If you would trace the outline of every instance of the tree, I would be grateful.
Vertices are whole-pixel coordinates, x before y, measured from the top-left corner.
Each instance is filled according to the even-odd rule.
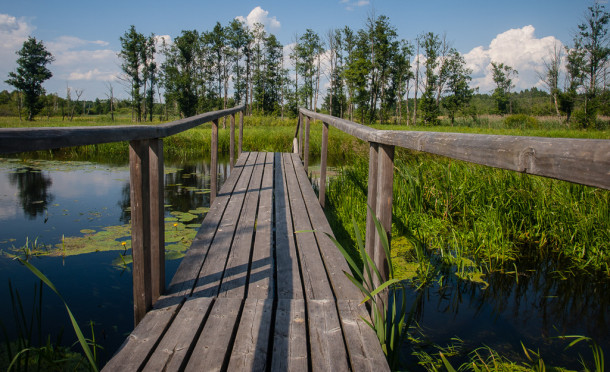
[[[496,83],[496,88],[493,93],[492,96],[496,102],[498,110],[500,114],[512,113],[512,101],[510,98],[510,92],[514,87],[512,79],[519,73],[511,67],[502,63],[492,62],[491,61],[492,69],[492,74],[495,85]]]
[[[596,2],[594,5],[588,8],[588,13],[585,17],[585,21],[578,26],[578,31],[574,37],[574,53],[579,55],[582,59],[580,66],[585,89],[584,119],[583,126],[588,126],[595,122],[597,114],[597,108],[598,104],[597,99],[600,77],[600,73],[607,63],[610,57],[610,52],[608,34],[608,24],[610,21],[610,14],[605,11],[605,7]]]
[[[452,125],[454,124],[455,115],[458,111],[462,110],[469,104],[474,92],[469,86],[472,70],[465,67],[466,63],[464,57],[453,48],[446,63],[446,72],[447,76],[445,92],[450,94],[443,99],[443,105],[447,111]]]
[[[557,116],[560,116],[559,103],[559,97],[560,93],[559,86],[559,80],[562,58],[562,51],[556,43],[555,45],[549,59],[543,59],[543,71],[538,73],[539,78],[545,83],[550,92]]]
[[[121,67],[125,75],[125,79],[130,86],[130,93],[132,100],[132,113],[135,113],[135,121],[141,121],[142,117],[141,102],[142,104],[142,97],[140,89],[144,81],[141,72],[146,40],[142,34],[137,32],[133,24],[129,29],[120,39],[122,48],[118,55],[123,61]]]
[[[18,65],[16,72],[10,72],[9,77],[5,82],[14,87],[23,95],[23,104],[28,113],[27,120],[32,121],[34,117],[43,108],[43,102],[39,99],[45,92],[42,83],[52,77],[52,73],[46,66],[54,61],[54,57],[46,49],[42,41],[29,37],[24,43],[21,49],[15,53],[20,57],[16,60]]]
[[[423,35],[422,40],[422,45],[424,50],[425,66],[424,92],[420,101],[420,108],[423,120],[426,125],[438,125],[440,122],[438,118],[439,114],[439,107],[435,96],[439,78],[436,71],[439,62],[437,58],[441,49],[442,44],[439,38],[436,34],[430,32]]]

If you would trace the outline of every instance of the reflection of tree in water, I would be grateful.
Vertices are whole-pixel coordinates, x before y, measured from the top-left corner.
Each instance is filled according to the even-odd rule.
[[[443,286],[434,285],[427,287],[417,294],[412,293],[408,296],[415,301],[415,319],[422,324],[428,311],[454,314],[463,313],[472,313],[473,320],[491,310],[495,316],[508,319],[513,319],[516,323],[526,325],[530,319],[535,323],[540,319],[542,329],[527,331],[548,337],[557,336],[558,330],[562,332],[573,330],[584,332],[601,344],[609,343],[610,327],[609,318],[610,298],[607,294],[610,290],[610,280],[602,275],[598,277],[584,273],[575,274],[566,263],[556,258],[531,256],[522,258],[516,263],[519,275],[497,272],[486,273],[485,280],[490,286],[483,290],[481,284],[458,279],[449,269],[441,273],[444,277]],[[570,273],[563,277],[562,272]],[[426,311],[426,307],[434,307]],[[463,338],[468,335],[458,335]]]
[[[209,169],[209,164],[183,165],[176,172],[170,173],[165,175],[165,205],[171,205],[170,209],[173,211],[187,212],[193,209],[204,206],[209,206],[209,192],[202,193],[203,190],[207,190],[210,186]],[[122,187],[122,197],[118,204],[121,208],[121,214],[120,219],[122,223],[130,223],[130,187],[128,182]],[[223,165],[220,165],[219,174],[219,186],[226,177],[226,163],[223,170]]]
[[[9,180],[11,184],[18,187],[19,191],[19,199],[23,210],[26,216],[30,219],[35,219],[38,215],[42,215],[47,208],[48,204],[55,198],[48,191],[52,183],[51,177],[41,172],[40,170],[29,167],[23,167],[15,170],[15,172],[9,174]]]

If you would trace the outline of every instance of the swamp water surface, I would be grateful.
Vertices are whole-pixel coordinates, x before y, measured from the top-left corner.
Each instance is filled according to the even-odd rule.
[[[14,290],[18,291],[28,320],[34,300],[34,287],[39,281],[30,271],[12,257],[29,255],[30,262],[44,273],[56,286],[67,302],[86,335],[90,336],[89,321],[93,321],[96,341],[105,349],[98,352],[100,365],[104,364],[113,354],[133,328],[132,278],[131,274],[129,172],[127,165],[110,165],[86,162],[71,162],[36,160],[0,159],[0,303],[0,318],[12,340],[17,336],[9,288],[9,279]],[[199,160],[178,164],[165,163],[166,283],[170,281],[209,207],[209,188],[210,180],[209,161]],[[70,345],[76,340],[63,304],[46,286],[43,290],[42,313],[43,335],[50,334],[53,340],[64,328],[63,344]],[[228,163],[220,161],[218,176],[220,188],[229,172]]]

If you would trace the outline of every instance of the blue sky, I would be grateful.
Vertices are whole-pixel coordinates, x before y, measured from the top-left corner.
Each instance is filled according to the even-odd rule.
[[[42,0],[0,0],[0,89],[11,89],[4,82],[9,71],[15,70],[15,52],[29,35],[41,39],[57,59],[50,67],[55,76],[45,84],[47,91],[65,96],[66,86],[84,90],[83,98],[104,97],[107,83],[111,81],[119,95],[126,96],[117,79],[120,62],[116,56],[120,48],[119,37],[133,24],[139,32],[174,37],[185,29],[210,30],[218,20],[225,26],[236,16],[250,22],[259,21],[285,45],[292,43],[295,34],[299,34],[310,28],[322,35],[332,28],[342,28],[347,25],[354,29],[362,28],[369,14],[386,15],[397,29],[400,38],[412,40],[422,32],[446,33],[453,46],[466,56],[469,67],[473,69],[473,84],[486,93],[490,88],[489,65],[492,59],[507,63],[519,71],[516,89],[524,89],[539,84],[535,71],[554,45],[569,45],[578,24],[582,22],[587,7],[592,1],[580,0],[514,0],[510,1],[480,0],[471,1],[443,0],[414,1],[410,0],[250,1],[188,1],[160,2],[156,1],[110,0],[99,2],[67,0],[58,1]]]

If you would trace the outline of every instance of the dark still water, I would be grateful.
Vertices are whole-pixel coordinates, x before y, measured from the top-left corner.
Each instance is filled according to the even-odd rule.
[[[9,279],[14,290],[18,291],[28,320],[34,301],[34,287],[40,282],[30,271],[13,258],[30,253],[29,261],[49,278],[63,295],[86,335],[90,337],[89,321],[93,321],[96,341],[104,348],[98,355],[101,366],[110,358],[133,328],[133,312],[129,220],[129,173],[127,165],[109,165],[84,162],[61,162],[37,160],[0,159],[0,283],[0,320],[6,328],[10,339],[16,339],[17,329],[9,289]],[[180,164],[165,164],[166,241],[166,282],[170,281],[177,268],[209,205],[210,161],[196,160]],[[64,328],[63,344],[71,345],[76,339],[64,307],[55,294],[45,287],[43,291],[42,312],[42,333],[51,335],[53,340]],[[218,177],[221,186],[230,170],[226,162],[220,162]],[[29,252],[22,249],[27,245]]]

